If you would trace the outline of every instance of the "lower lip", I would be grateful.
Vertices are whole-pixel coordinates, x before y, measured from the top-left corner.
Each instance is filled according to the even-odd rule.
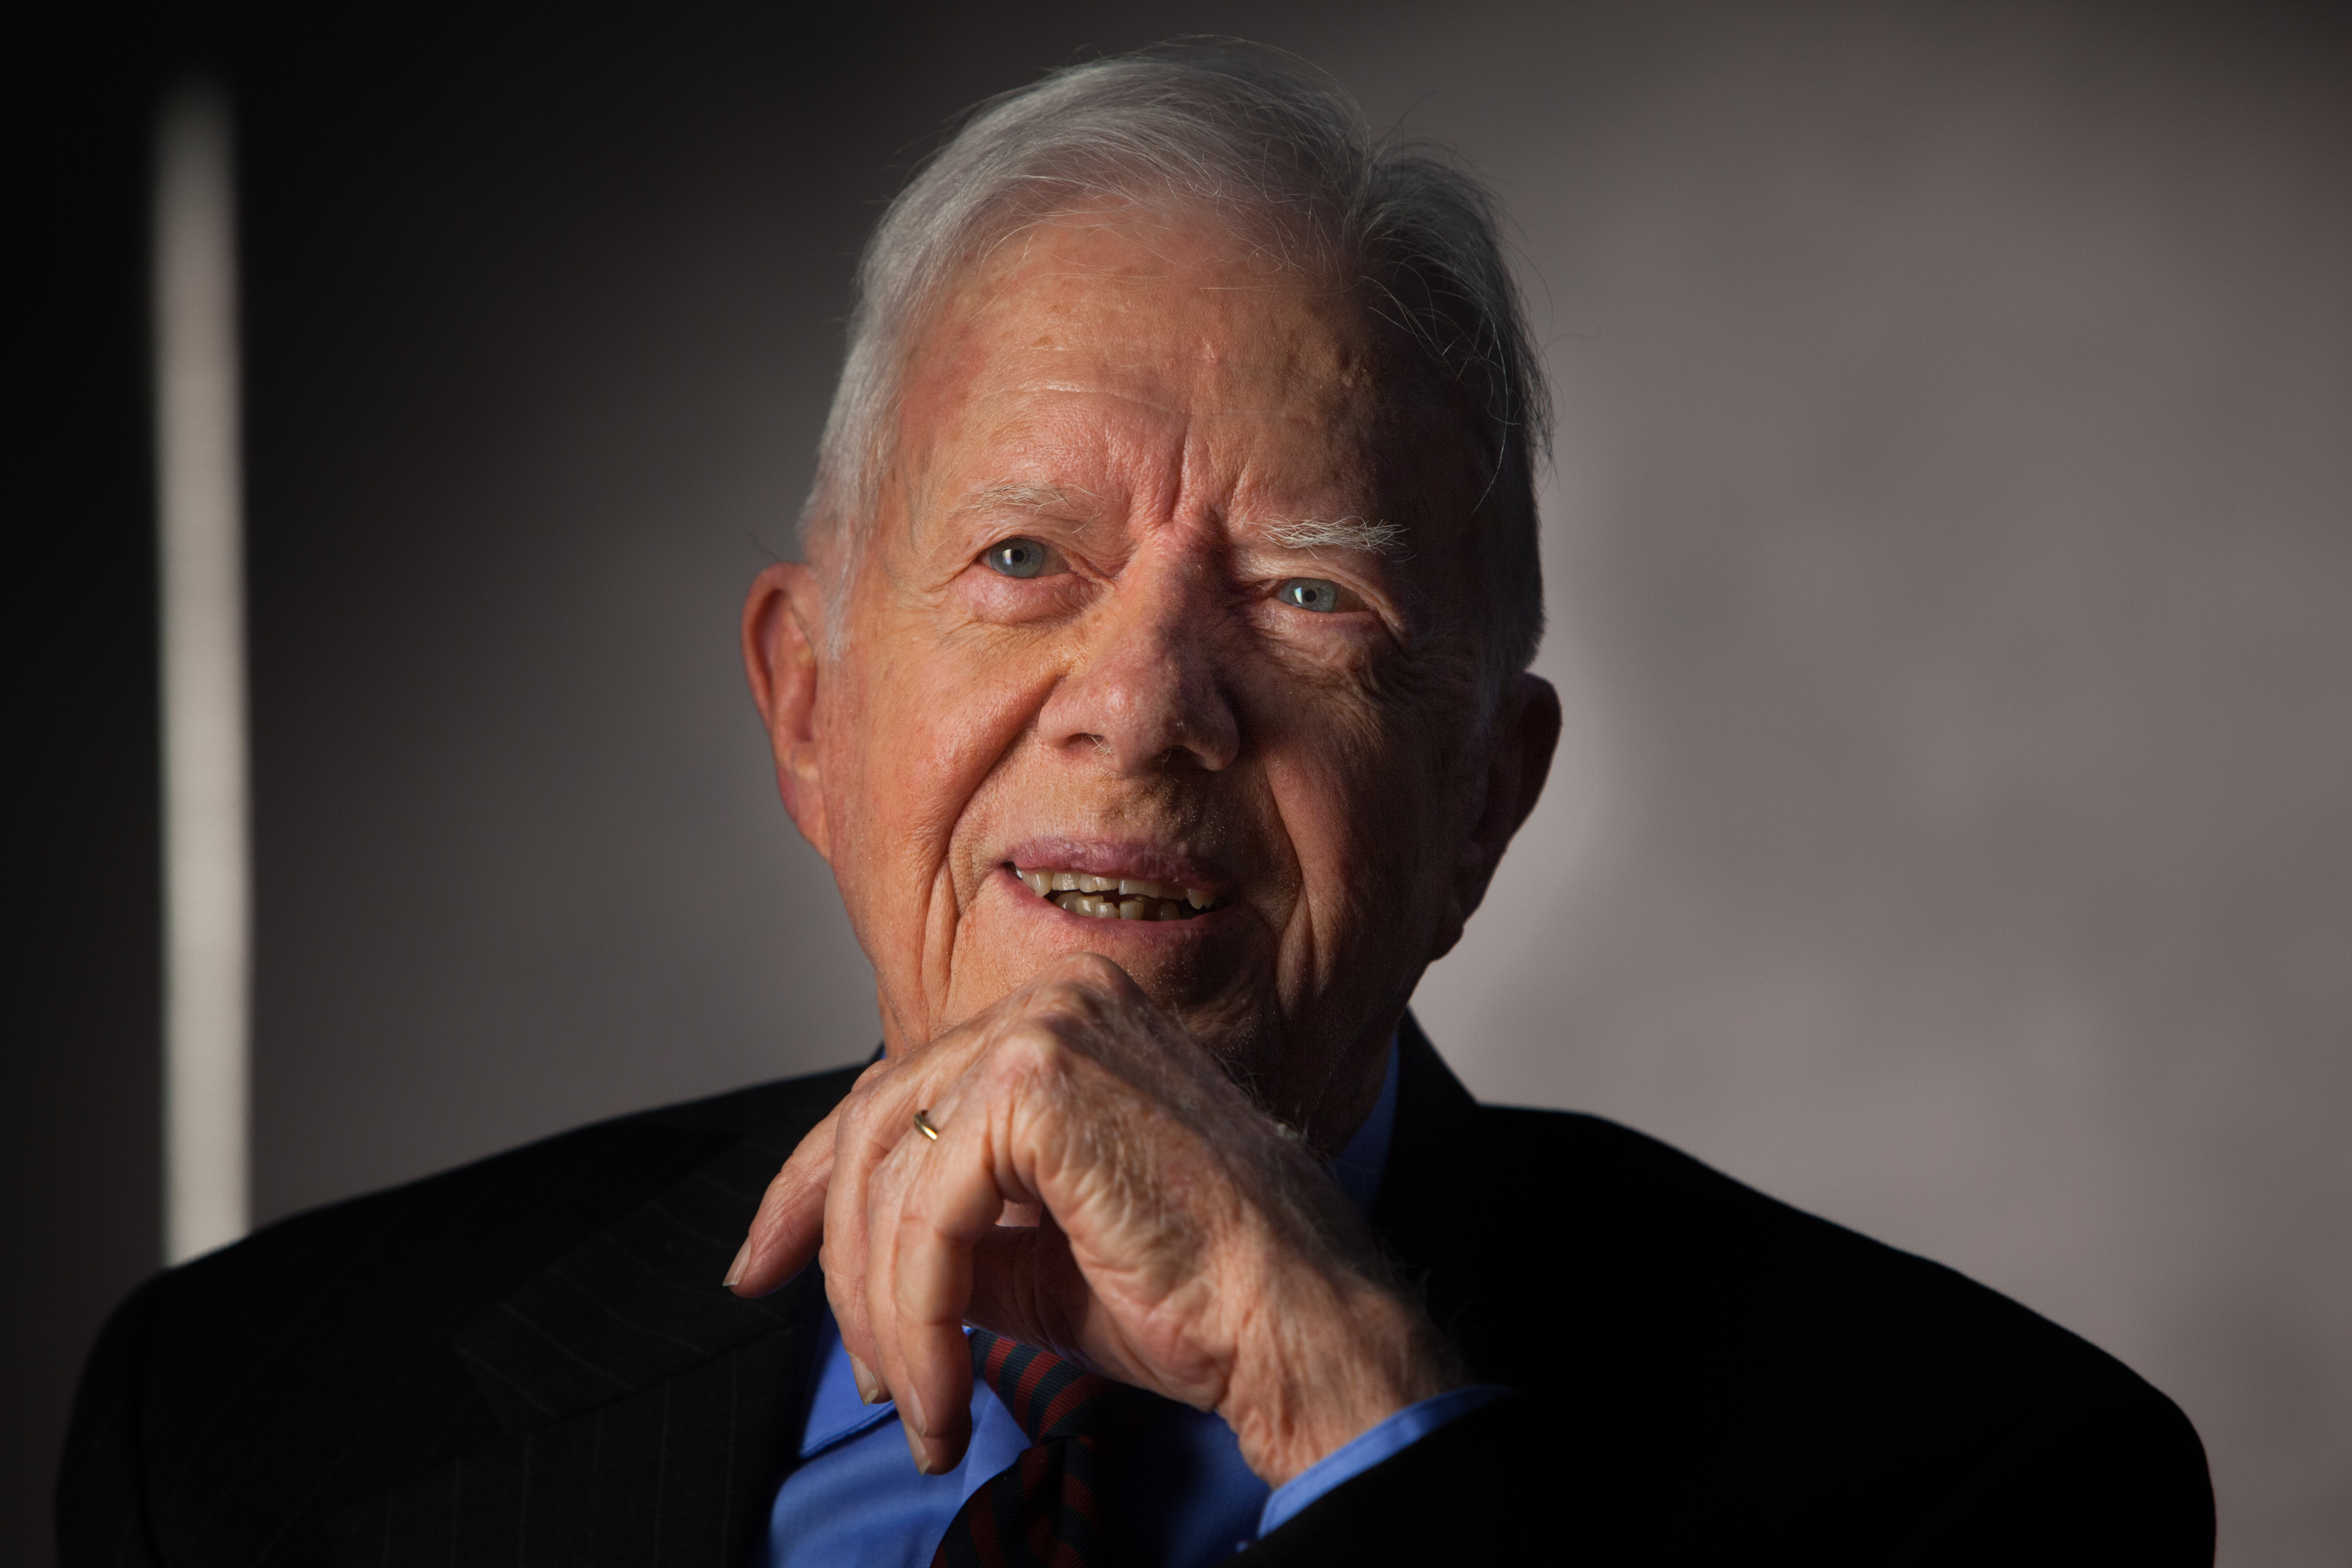
[[[999,866],[997,875],[1004,884],[1008,897],[1057,921],[1097,931],[1116,931],[1132,939],[1147,941],[1180,941],[1185,933],[1204,934],[1217,922],[1223,908],[1202,910],[1189,917],[1171,921],[1110,919],[1073,913],[1040,896],[1007,867]]]

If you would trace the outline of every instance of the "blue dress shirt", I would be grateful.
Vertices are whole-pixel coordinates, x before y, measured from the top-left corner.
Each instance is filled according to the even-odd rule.
[[[960,1466],[930,1478],[915,1470],[890,1404],[864,1405],[828,1306],[822,1324],[815,1376],[799,1451],[803,1462],[782,1483],[772,1506],[766,1563],[772,1568],[811,1568],[845,1564],[925,1568],[965,1499],[1016,1459],[1031,1443],[987,1384],[976,1383],[971,1406],[972,1439]],[[1119,1435],[1103,1452],[1104,1476],[1125,1530],[1150,1563],[1168,1568],[1201,1568],[1245,1547],[1337,1486],[1503,1391],[1469,1386],[1415,1404],[1339,1447],[1278,1489],[1270,1489],[1241,1459],[1236,1440],[1220,1416],[1134,1389],[1116,1389],[1110,1419]],[[1381,1096],[1367,1121],[1332,1162],[1333,1175],[1360,1212],[1369,1212],[1385,1168],[1396,1108],[1400,1061],[1392,1040]]]

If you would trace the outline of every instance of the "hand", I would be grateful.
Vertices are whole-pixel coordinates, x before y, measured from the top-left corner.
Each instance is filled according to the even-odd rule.
[[[1283,1133],[1118,966],[1096,955],[1071,955],[985,1012],[905,1056],[877,1062],[794,1152],[767,1191],[728,1284],[745,1297],[772,1292],[819,1255],[840,1331],[871,1397],[895,1397],[919,1468],[934,1474],[954,1467],[968,1445],[971,1371],[961,1325],[967,1321],[1072,1356],[1111,1377],[1222,1415],[1255,1473],[1276,1487],[1381,1418],[1457,1383],[1443,1344],[1416,1303],[1391,1279],[1371,1234],[1312,1154]],[[913,1126],[919,1109],[940,1132],[934,1142]]]

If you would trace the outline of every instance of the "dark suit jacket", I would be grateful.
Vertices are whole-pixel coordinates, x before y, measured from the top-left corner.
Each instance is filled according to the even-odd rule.
[[[1375,1224],[1482,1376],[1525,1391],[1450,1426],[1325,1497],[1245,1555],[1272,1564],[1503,1561],[1706,1563],[2210,1563],[2212,1503],[2199,1439],[2173,1405],[2102,1352],[1962,1277],[1779,1205],[1643,1136],[1586,1115],[1478,1107],[1408,1021],[1398,1122]],[[64,1460],[58,1525],[68,1568],[141,1564],[744,1564],[757,1547],[778,1479],[793,1462],[821,1288],[814,1272],[766,1302],[740,1302],[718,1286],[769,1176],[855,1078],[846,1068],[597,1125],[407,1186],[299,1216],[149,1282],[115,1314],[90,1359]]]

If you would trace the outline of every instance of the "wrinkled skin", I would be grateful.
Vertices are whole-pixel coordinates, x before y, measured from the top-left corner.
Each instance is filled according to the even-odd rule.
[[[1453,944],[1540,787],[1559,725],[1551,689],[1523,674],[1482,726],[1474,652],[1486,598],[1468,533],[1485,473],[1451,404],[1413,378],[1359,297],[1323,275],[1278,264],[1216,224],[1113,209],[1034,228],[972,267],[930,320],[906,373],[894,460],[862,543],[845,542],[848,590],[830,605],[815,565],[779,564],[760,575],[744,611],[745,655],[789,811],[833,870],[877,980],[887,1055],[793,1155],[770,1189],[728,1283],[744,1295],[772,1290],[815,1257],[868,1395],[896,1397],[919,1466],[950,1468],[968,1442],[967,1321],[1073,1353],[1110,1375],[1223,1415],[1253,1469],[1274,1485],[1454,1377],[1444,1348],[1323,1168],[1376,1100],[1388,1039],[1423,967]],[[1108,921],[1066,911],[1032,892],[1014,867],[1141,876],[1214,896],[1196,919]],[[1393,522],[1402,548],[1303,540],[1297,523]],[[1044,569],[1008,575],[992,550],[1018,539]],[[935,1142],[913,1128],[919,1108],[943,1131]]]

